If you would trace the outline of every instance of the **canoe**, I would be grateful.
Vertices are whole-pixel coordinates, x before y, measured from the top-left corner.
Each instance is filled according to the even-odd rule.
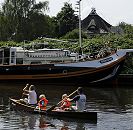
[[[10,106],[13,110],[17,110],[21,111],[19,110],[23,111],[28,112],[35,114],[38,114],[50,116],[58,118],[65,118],[76,119],[80,120],[79,119],[84,120],[88,120],[95,121],[96,123],[97,119],[97,112],[90,112],[86,111],[82,112],[68,111],[51,111],[49,112],[48,110],[48,112],[44,110],[40,110],[35,108],[37,107],[27,105],[23,103],[20,102],[20,100],[15,100],[17,99],[10,98]]]

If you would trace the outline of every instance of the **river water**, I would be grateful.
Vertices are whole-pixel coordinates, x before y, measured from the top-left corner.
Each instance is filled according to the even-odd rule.
[[[106,87],[108,86],[107,84],[105,88],[90,86],[82,86],[84,89],[84,93],[86,94],[87,98],[86,108],[90,111],[94,111],[98,113],[98,116],[97,123],[93,122],[89,122],[82,121],[78,119],[73,120],[63,119],[58,119],[55,117],[50,117],[38,115],[31,114],[23,112],[10,110],[9,99],[9,97],[13,97],[20,98],[22,95],[22,90],[26,83],[24,82],[2,82],[4,83],[0,83],[0,130],[12,130],[16,129],[23,130],[74,130],[133,130],[133,88],[130,86],[128,86],[110,85],[110,87]],[[50,106],[59,102],[61,98],[61,95],[65,93],[69,94],[75,90],[76,90],[77,86],[59,85],[47,85],[40,82],[35,82],[37,83],[34,83],[38,95],[44,93],[49,101],[49,106]]]

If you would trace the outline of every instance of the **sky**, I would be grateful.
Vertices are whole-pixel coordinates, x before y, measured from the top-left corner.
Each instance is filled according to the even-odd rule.
[[[91,8],[95,8],[98,15],[100,16],[109,23],[114,26],[118,25],[120,22],[124,22],[133,25],[133,0],[82,0],[81,3],[81,19],[83,19],[88,16],[91,10]],[[64,2],[68,2],[72,4],[73,9],[75,10],[77,0],[46,0],[49,1],[49,7],[50,9],[48,13],[47,14],[51,16],[56,16],[59,11],[61,11],[61,9],[64,5]],[[40,1],[47,1],[45,0],[36,0],[37,2]],[[5,0],[0,0],[0,4],[1,3]]]
[[[119,24],[121,22],[125,22],[133,25],[133,0],[82,0],[81,3],[81,18],[83,19],[88,16],[91,10],[91,8],[95,8],[98,15],[99,15],[109,23],[114,26]],[[67,2],[72,3],[73,9],[75,9],[76,3],[77,0],[48,0],[49,2],[50,11],[49,14],[51,16],[56,16],[56,14],[60,11],[64,4],[64,2]]]

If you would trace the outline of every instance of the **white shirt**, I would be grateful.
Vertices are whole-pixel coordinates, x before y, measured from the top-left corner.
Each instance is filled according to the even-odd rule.
[[[35,91],[33,90],[31,91],[29,91],[28,98],[28,103],[31,104],[37,104],[37,95]]]
[[[86,96],[84,94],[80,94],[80,97],[78,101],[76,101],[76,106],[78,111],[84,111],[86,102]]]

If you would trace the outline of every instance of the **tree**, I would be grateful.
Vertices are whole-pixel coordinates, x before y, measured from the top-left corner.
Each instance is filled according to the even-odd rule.
[[[64,39],[79,39],[79,29],[76,29],[72,30],[72,31],[67,33],[67,34],[62,37]],[[82,32],[82,37],[83,39],[87,39],[88,35],[87,37],[87,34],[82,31],[81,34]]]
[[[72,4],[70,4],[66,2],[65,4],[64,2],[64,8],[63,6],[61,10],[57,15],[57,26],[58,30],[57,31],[59,35],[58,36],[60,37],[64,35],[68,32],[72,31],[73,30],[77,27],[78,17],[74,14],[74,10],[72,8]]]
[[[4,16],[2,12],[0,12],[0,41],[5,41],[9,36],[9,34],[7,33],[9,29],[6,25],[7,25],[7,21],[8,21],[7,17]]]
[[[32,26],[37,24],[34,23],[38,20],[39,21],[38,18],[44,19],[44,13],[47,9],[48,11],[48,3],[47,1],[43,2],[36,3],[35,0],[5,0],[4,5],[3,3],[2,10],[5,18],[6,16],[7,20],[7,24],[2,26],[6,26],[8,27],[7,34],[10,36],[7,38],[11,39],[10,38],[16,41],[31,40],[38,37],[38,35],[36,35],[33,33],[36,29],[37,31],[38,26]],[[44,25],[44,22],[39,22],[39,25],[41,27],[45,26]],[[42,31],[39,35],[39,36],[43,33]],[[41,21],[43,21],[42,19]],[[37,33],[39,32],[35,32]],[[35,35],[31,35],[33,34]],[[35,28],[32,28],[33,27]]]
[[[119,23],[119,26],[123,29],[125,34],[127,38],[129,38],[133,40],[133,26],[130,24],[124,23],[126,22],[123,22]]]

